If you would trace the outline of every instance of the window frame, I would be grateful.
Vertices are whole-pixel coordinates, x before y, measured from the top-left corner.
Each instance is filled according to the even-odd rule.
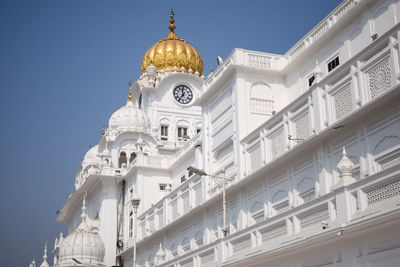
[[[310,74],[312,75],[308,76],[307,82],[308,80],[308,88],[311,88],[314,84],[315,86],[316,80],[315,74]]]
[[[188,127],[182,126],[178,126],[177,129],[177,140],[180,141],[186,141],[190,139],[188,135]]]
[[[169,137],[169,135],[168,131],[169,125],[163,124],[161,124],[160,129],[160,140],[163,141],[168,141]]]
[[[334,56],[329,60],[328,60],[326,65],[327,67],[328,73],[329,73],[339,66],[340,65],[340,61],[339,54],[337,54]]]

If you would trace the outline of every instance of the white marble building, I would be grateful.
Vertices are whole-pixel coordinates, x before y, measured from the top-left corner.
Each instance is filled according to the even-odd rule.
[[[142,61],[142,76],[132,84],[127,103],[113,114],[98,144],[87,152],[76,175],[75,188],[59,214],[58,221],[67,223],[70,234],[55,241],[53,266],[134,266],[133,258],[135,230],[135,216],[132,199],[140,198],[137,216],[136,266],[249,266],[400,266],[400,117],[400,70],[399,51],[400,29],[400,0],[345,0],[284,55],[236,49],[207,77],[203,77],[203,63],[196,49],[176,36],[172,15],[169,35],[149,49]],[[214,176],[226,177],[226,230],[224,224],[222,179],[196,174],[188,167],[194,167]],[[46,253],[42,267],[48,266]]]

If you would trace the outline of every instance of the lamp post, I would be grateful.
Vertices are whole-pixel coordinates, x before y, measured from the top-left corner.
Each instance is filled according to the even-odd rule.
[[[209,176],[209,177],[222,180],[222,188],[223,208],[223,232],[224,236],[227,236],[227,231],[228,231],[227,227],[226,213],[226,198],[225,185],[226,181],[231,181],[231,179],[227,178],[226,177],[226,171],[227,170],[223,169],[221,171],[223,175],[222,177],[208,174],[204,171],[193,167],[189,167],[188,170],[198,175],[203,176]]]
[[[134,237],[133,252],[133,267],[136,267],[136,252],[137,234],[137,211],[141,200],[140,199],[137,195],[136,193],[135,193],[132,198],[131,201],[134,213],[134,234],[133,239]]]

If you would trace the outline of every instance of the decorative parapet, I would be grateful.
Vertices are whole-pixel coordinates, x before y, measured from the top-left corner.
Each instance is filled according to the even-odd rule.
[[[285,67],[286,63],[286,59],[281,55],[260,52],[236,48],[233,51],[217,69],[208,76],[204,82],[202,87],[203,93],[213,86],[226,71],[225,71],[233,66],[238,67],[244,67],[268,71],[281,71]]]
[[[356,7],[359,2],[364,2],[367,0],[348,0],[344,1],[308,33],[287,52],[283,55],[287,58],[288,62],[292,61],[304,52],[306,48],[310,46],[317,41],[331,28],[335,26],[338,22],[342,21],[345,16],[352,10]]]

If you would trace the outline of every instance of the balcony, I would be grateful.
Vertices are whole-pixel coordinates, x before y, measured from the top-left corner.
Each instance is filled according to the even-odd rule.
[[[139,241],[138,246],[148,247],[147,255],[139,255],[139,262],[143,259],[149,259],[149,253],[157,266],[173,266],[177,264],[181,266],[205,266],[211,262],[225,265],[236,264],[243,258],[271,255],[298,248],[311,239],[331,240],[357,231],[357,227],[363,227],[360,221],[371,222],[378,220],[383,220],[385,215],[400,213],[400,166],[396,165],[373,175],[365,179],[352,183],[347,189],[351,196],[347,206],[337,204],[346,198],[340,188],[302,204],[288,209],[269,218],[263,217],[258,221],[225,237],[219,236],[213,239],[207,238],[203,241],[203,237],[193,236],[185,241],[186,246],[182,245],[174,245],[174,250],[168,250],[169,238],[163,239],[161,235],[155,235],[157,240],[146,239]],[[163,263],[157,263],[155,252],[160,243],[164,244],[167,257]],[[155,249],[149,249],[148,242],[156,244]],[[206,238],[211,232],[205,226],[204,230]],[[341,215],[350,213],[349,219]],[[183,230],[187,226],[181,225]],[[144,267],[147,261],[143,260]]]

